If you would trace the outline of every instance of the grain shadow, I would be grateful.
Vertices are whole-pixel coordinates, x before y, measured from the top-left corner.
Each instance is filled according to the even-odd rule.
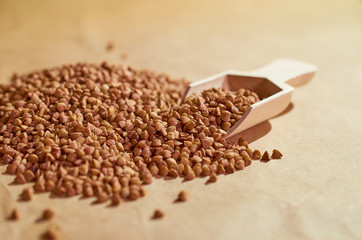
[[[271,125],[269,121],[265,121],[263,122],[258,124],[228,139],[227,140],[228,143],[237,144],[238,140],[241,138],[245,139],[249,144],[264,136],[270,132],[271,130]]]
[[[175,204],[183,203],[185,201],[181,201],[180,199],[176,199],[172,202]]]
[[[277,118],[284,115],[288,113],[294,108],[294,104],[291,102],[290,102],[286,109],[285,108],[282,112],[275,116],[270,119],[272,119]]]
[[[245,139],[248,143],[251,143],[266,135],[271,131],[272,127],[269,121],[267,120],[252,127],[226,140],[230,143],[236,144],[239,139],[241,138]],[[277,118],[288,113],[294,108],[294,104],[290,103],[285,110],[279,114],[273,117],[272,119]]]

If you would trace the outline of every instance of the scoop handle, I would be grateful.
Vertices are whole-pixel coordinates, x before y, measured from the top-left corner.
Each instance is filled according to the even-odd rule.
[[[287,59],[281,58],[283,59],[278,59],[263,67],[253,71],[251,73],[256,75],[265,77],[273,81],[283,82],[288,84],[292,86],[298,86],[303,85],[310,81],[313,77],[317,70],[317,66],[307,63],[291,59]]]

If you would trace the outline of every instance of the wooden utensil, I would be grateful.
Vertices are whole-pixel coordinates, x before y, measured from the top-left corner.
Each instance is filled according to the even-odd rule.
[[[250,106],[240,119],[228,130],[225,136],[227,138],[231,137],[255,125],[273,117],[282,112],[290,103],[294,88],[289,85],[298,86],[309,82],[313,77],[317,69],[314,65],[290,59],[277,59],[268,65],[249,73],[233,70],[225,71],[200,81],[194,82],[189,85],[185,92],[183,99],[195,93],[199,93],[206,89],[223,87],[222,88],[234,91],[243,88],[251,90],[257,93],[262,100]]]

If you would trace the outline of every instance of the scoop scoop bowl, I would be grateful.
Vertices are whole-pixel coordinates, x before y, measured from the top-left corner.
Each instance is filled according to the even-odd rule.
[[[257,93],[262,100],[250,106],[246,112],[242,116],[225,134],[225,138],[229,138],[247,129],[273,117],[282,112],[290,103],[294,88],[292,86],[304,85],[311,80],[317,71],[317,67],[311,64],[290,59],[278,59],[263,67],[249,73],[233,70],[228,70],[199,81],[191,83],[185,91],[182,102],[189,96],[195,93],[200,93],[205,90],[212,88],[223,88],[228,90],[235,91],[241,88],[248,89]]]

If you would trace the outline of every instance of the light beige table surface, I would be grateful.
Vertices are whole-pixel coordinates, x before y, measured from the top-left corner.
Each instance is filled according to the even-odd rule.
[[[292,107],[284,114],[249,130],[245,135],[252,142],[250,146],[264,150],[280,149],[284,155],[283,160],[266,163],[254,162],[250,167],[231,175],[221,176],[216,184],[204,185],[206,178],[184,183],[179,179],[169,181],[155,180],[152,185],[146,186],[147,196],[135,202],[126,203],[116,208],[107,208],[103,205],[91,205],[91,200],[65,199],[49,199],[47,194],[37,195],[31,203],[21,203],[16,200],[23,187],[9,186],[12,176],[0,174],[0,239],[37,239],[48,226],[60,227],[60,239],[304,239],[362,239],[362,18],[362,1],[358,0],[242,1],[194,1],[188,0],[124,1],[32,1],[0,0],[0,83],[6,83],[13,72],[24,73],[32,70],[80,61],[95,62],[107,61],[165,72],[194,81],[230,68],[249,71],[280,57],[289,57],[316,64],[320,70],[312,82],[295,90]],[[44,207],[52,207],[57,215],[51,222],[35,223]],[[173,204],[174,198],[181,189],[190,191],[190,200],[182,204]],[[4,221],[13,207],[17,207],[22,218],[17,222]],[[167,215],[161,221],[151,221],[150,216],[155,208],[162,208]],[[106,52],[105,47],[110,39],[116,42],[114,52]],[[0,172],[6,171],[2,165]]]

